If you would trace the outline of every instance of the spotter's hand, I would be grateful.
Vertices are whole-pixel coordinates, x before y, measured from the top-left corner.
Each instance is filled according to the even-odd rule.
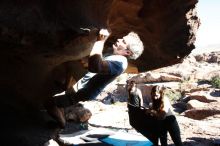
[[[100,41],[106,41],[110,34],[108,30],[106,29],[101,29],[99,32],[99,34],[97,40]]]

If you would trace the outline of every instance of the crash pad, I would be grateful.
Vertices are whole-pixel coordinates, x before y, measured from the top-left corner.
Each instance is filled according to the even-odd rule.
[[[117,132],[113,135],[111,135],[105,138],[99,140],[106,143],[111,144],[115,146],[151,146],[153,145],[148,139],[141,135],[127,133],[125,132]]]
[[[97,129],[87,130],[82,130],[75,132],[74,132],[70,134],[59,134],[59,139],[58,137],[59,142],[65,145],[72,145],[77,146],[75,145],[80,145],[85,144],[83,145],[94,143],[103,143],[99,140],[102,138],[109,137],[107,136],[114,135],[115,133],[114,131],[103,128],[95,128]]]
[[[121,146],[151,146],[152,144],[149,140],[140,134],[138,133],[129,133],[122,131],[115,131],[103,128],[96,128],[98,129],[88,130],[83,130],[69,134],[60,134],[59,137],[59,141],[64,144],[76,146],[85,145],[96,145],[98,146],[106,144],[106,145]]]

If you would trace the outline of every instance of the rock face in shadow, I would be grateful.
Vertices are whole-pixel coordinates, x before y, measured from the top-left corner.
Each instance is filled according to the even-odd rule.
[[[143,41],[145,46],[145,50],[142,56],[137,60],[131,63],[136,65],[140,71],[145,71],[177,63],[179,62],[194,49],[195,34],[199,24],[199,20],[196,15],[195,6],[198,0],[180,1],[172,1],[152,0],[146,1],[142,0],[138,1],[110,0],[98,0],[92,1],[88,0],[74,1],[70,0],[64,1],[57,0],[53,1],[25,1],[15,1],[11,2],[5,1],[0,1],[0,27],[1,69],[1,83],[2,91],[12,93],[18,96],[30,99],[34,99],[34,103],[51,96],[61,91],[62,89],[57,82],[64,82],[65,76],[68,72],[74,75],[76,80],[79,78],[78,72],[83,68],[78,64],[77,60],[87,56],[95,40],[98,28],[106,27],[111,29],[112,34],[105,46],[126,34],[131,30],[137,32]],[[91,28],[90,34],[82,29],[83,28]]]
[[[197,1],[169,1],[156,0],[142,1],[134,1],[114,1],[110,13],[109,21],[110,27],[112,30],[113,37],[123,36],[127,31],[133,30],[137,32],[141,37],[144,42],[145,50],[143,55],[135,63],[138,67],[140,71],[144,71],[161,67],[177,63],[185,56],[191,52],[194,47],[193,43],[195,40],[195,33],[197,29],[199,24],[194,7]]]

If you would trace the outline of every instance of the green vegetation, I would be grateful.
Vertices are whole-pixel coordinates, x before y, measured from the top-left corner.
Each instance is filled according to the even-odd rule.
[[[210,81],[213,87],[218,88],[220,89],[220,77],[216,76],[210,79],[212,80]]]
[[[169,97],[169,98],[172,102],[177,100],[181,98],[181,93],[179,91],[171,90],[165,90],[165,96]]]
[[[210,84],[215,88],[219,88],[220,90],[220,77],[219,76],[215,76],[213,77],[209,80],[204,80],[206,79],[200,80],[198,80],[198,83],[201,83],[199,84],[204,83],[202,84],[206,83]]]

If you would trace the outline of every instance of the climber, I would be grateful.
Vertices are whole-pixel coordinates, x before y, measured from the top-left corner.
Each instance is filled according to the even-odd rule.
[[[97,41],[95,42],[93,47],[90,53],[88,61],[88,70],[90,71],[73,86],[75,87],[68,90],[65,95],[58,96],[54,99],[53,106],[49,106],[49,112],[59,123],[63,128],[65,125],[65,119],[63,115],[63,107],[69,106],[77,103],[80,101],[85,101],[95,99],[98,94],[104,89],[104,87],[114,80],[117,76],[121,75],[126,69],[128,65],[127,59],[136,59],[143,53],[144,47],[142,42],[139,36],[135,32],[131,32],[122,38],[117,40],[112,46],[112,53],[104,57],[103,52],[104,45],[110,34],[107,29],[101,29],[97,37]]]

